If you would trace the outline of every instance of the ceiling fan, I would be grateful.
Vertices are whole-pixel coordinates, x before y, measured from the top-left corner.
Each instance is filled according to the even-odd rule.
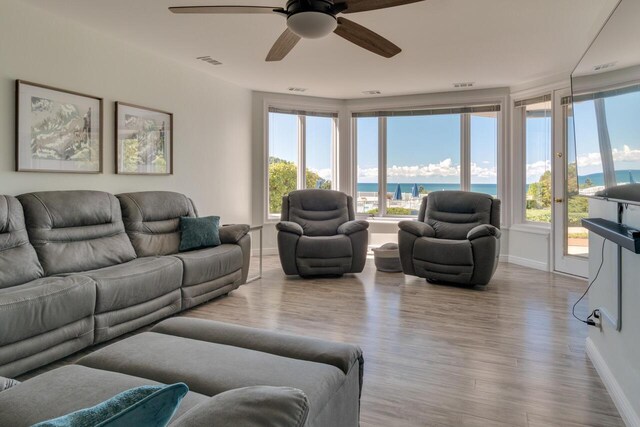
[[[189,6],[169,7],[170,11],[177,14],[267,14],[274,13],[287,18],[287,28],[276,41],[266,57],[266,61],[281,61],[302,38],[314,39],[324,37],[333,32],[345,39],[363,48],[386,58],[390,58],[401,52],[400,48],[388,40],[374,32],[354,22],[342,17],[335,17],[340,13],[346,14],[387,8],[419,2],[425,0],[288,0],[285,8],[264,6]]]

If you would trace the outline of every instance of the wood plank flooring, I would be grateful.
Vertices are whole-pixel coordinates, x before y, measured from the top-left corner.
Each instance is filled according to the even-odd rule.
[[[263,279],[244,286],[222,299],[198,307],[183,315],[216,320],[357,344],[362,347],[365,359],[364,389],[362,399],[361,425],[367,426],[620,426],[624,424],[585,352],[586,326],[574,320],[570,313],[571,306],[585,289],[585,281],[502,263],[493,281],[483,290],[427,284],[425,280],[396,273],[377,272],[371,259],[363,273],[336,279],[313,279],[287,278],[281,271],[277,257],[266,257]],[[587,307],[579,306],[579,313],[584,315]]]
[[[209,319],[357,344],[364,350],[365,372],[361,416],[361,426],[569,426],[624,426],[623,422],[584,350],[587,327],[570,317],[571,306],[585,289],[585,281],[502,263],[491,284],[483,290],[427,284],[425,280],[396,273],[378,273],[370,259],[363,273],[335,279],[312,279],[288,278],[283,275],[277,257],[266,257],[263,279],[243,286],[229,295],[199,306],[180,315]],[[72,362],[92,348],[22,377],[28,377],[61,364]],[[577,311],[585,316],[586,306],[584,302]]]

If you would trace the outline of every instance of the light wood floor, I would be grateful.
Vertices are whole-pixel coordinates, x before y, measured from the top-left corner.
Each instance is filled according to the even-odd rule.
[[[370,259],[364,273],[336,279],[313,279],[287,278],[281,271],[277,257],[266,257],[263,279],[244,286],[226,297],[198,307],[183,315],[204,318],[358,344],[362,347],[365,359],[364,389],[362,399],[361,424],[367,426],[623,426],[619,414],[585,353],[586,326],[574,320],[570,313],[571,306],[585,289],[585,281],[502,263],[491,285],[482,290],[428,284],[425,280],[396,273],[378,273]],[[586,303],[578,312],[585,314]]]
[[[428,284],[425,280],[396,273],[378,273],[370,259],[364,273],[336,279],[313,279],[287,278],[282,273],[277,257],[266,257],[263,279],[243,286],[230,294],[186,312],[181,315],[216,320],[357,344],[364,350],[365,370],[361,417],[361,426],[598,426],[624,426],[615,407],[585,352],[586,326],[574,320],[570,313],[571,306],[585,289],[585,281],[502,263],[491,284],[482,290]],[[96,349],[95,347],[27,375],[23,379],[73,360]],[[584,316],[587,307],[584,302],[577,311]]]

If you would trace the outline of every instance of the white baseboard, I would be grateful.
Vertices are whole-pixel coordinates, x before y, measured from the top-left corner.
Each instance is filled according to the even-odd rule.
[[[511,263],[522,266],[544,271],[550,271],[548,263],[515,256],[511,255],[500,255],[500,262],[506,262]]]
[[[277,248],[263,248],[263,256],[276,255],[278,255],[278,251]],[[252,250],[252,257],[256,257],[260,255],[260,250],[255,248],[253,249]]]
[[[640,416],[635,411],[633,407],[600,353],[589,336],[586,340],[586,352],[599,375],[627,427],[640,427]]]

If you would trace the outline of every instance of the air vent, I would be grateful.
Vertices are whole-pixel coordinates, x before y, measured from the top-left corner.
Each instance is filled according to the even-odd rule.
[[[209,56],[200,56],[202,57],[197,57],[197,59],[210,64],[211,65],[222,65],[222,62],[219,61],[214,59]]]
[[[456,88],[466,88],[473,87],[474,83],[475,82],[460,82],[456,83],[453,83],[453,87]]]
[[[294,87],[289,87],[287,90],[291,92],[302,93],[300,92],[304,92],[308,89],[304,88]]]
[[[361,92],[366,95],[380,95],[381,93],[381,91],[377,90],[370,90],[366,91]]]
[[[613,67],[618,63],[616,62],[609,62],[611,63],[601,64],[597,65],[593,67],[593,70],[596,71],[600,71]]]

